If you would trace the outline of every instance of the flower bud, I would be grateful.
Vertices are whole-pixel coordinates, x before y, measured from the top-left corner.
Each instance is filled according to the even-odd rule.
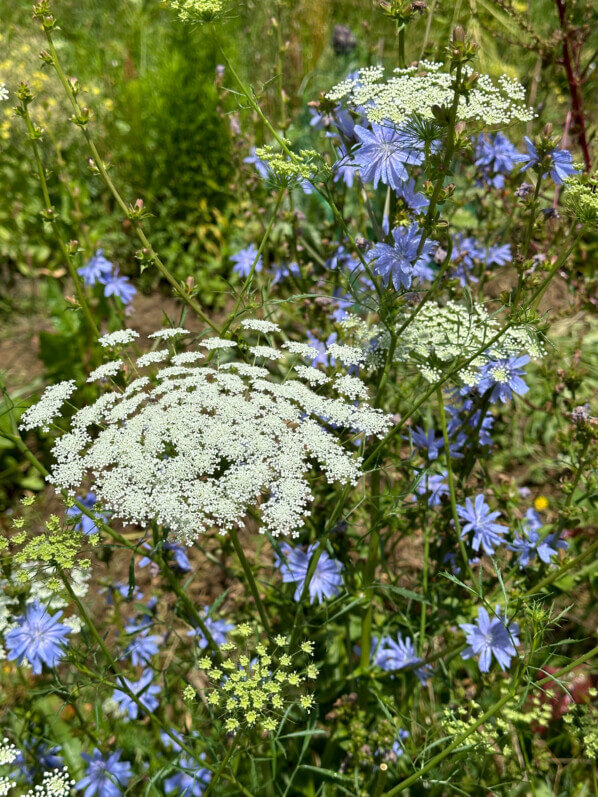
[[[453,29],[452,39],[454,44],[460,44],[458,43],[465,44],[465,31],[463,27],[459,25]]]

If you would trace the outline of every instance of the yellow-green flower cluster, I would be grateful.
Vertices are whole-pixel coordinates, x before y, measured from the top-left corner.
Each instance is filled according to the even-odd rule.
[[[22,566],[16,576],[17,580],[25,583],[39,567],[48,572],[58,568],[62,570],[71,570],[76,567],[86,569],[90,567],[90,559],[79,557],[85,540],[90,544],[97,542],[97,535],[85,538],[83,534],[67,527],[63,527],[59,517],[53,514],[43,523],[44,529],[40,534],[29,531],[29,524],[23,516],[15,517],[13,521],[13,531],[9,537],[0,537],[0,550],[11,550],[11,563]],[[51,578],[45,585],[51,589],[60,589],[62,585],[58,578]]]
[[[440,723],[447,736],[457,736],[469,730],[483,710],[477,702],[471,701],[467,707],[460,706],[453,710],[445,706],[440,716]],[[495,750],[496,736],[496,731],[492,724],[484,724],[477,728],[469,737],[467,741],[469,745],[478,747],[480,752],[491,752]]]
[[[267,733],[275,732],[282,717],[293,705],[308,712],[314,704],[314,696],[301,689],[305,682],[317,678],[318,670],[311,659],[313,654],[313,643],[305,641],[295,653],[288,651],[289,640],[280,634],[268,643],[257,640],[251,646],[249,638],[255,634],[250,624],[243,624],[237,630],[244,640],[240,645],[229,641],[220,647],[226,656],[218,663],[207,655],[198,662],[211,684],[206,696],[206,702],[222,719],[227,733],[235,734],[246,729],[258,728]]]
[[[549,701],[542,700],[542,694],[537,694],[530,697],[522,707],[512,707],[507,704],[502,711],[502,717],[497,720],[497,727],[506,733],[509,729],[509,725],[513,725],[521,727],[530,727],[533,725],[546,726],[550,723],[552,714],[552,707]]]
[[[292,187],[304,181],[314,182],[326,180],[330,174],[329,168],[324,162],[320,154],[314,150],[301,150],[290,157],[269,145],[256,149],[256,156],[267,165],[271,174],[271,179],[275,179],[281,186]],[[291,144],[286,139],[285,144]]]
[[[598,690],[592,687],[588,693],[588,699],[594,701],[593,703],[583,704],[574,704],[564,716],[564,721],[574,733],[576,731],[576,736],[583,749],[584,755],[588,758],[594,760],[598,760],[598,707],[596,704],[596,699],[598,695]]]
[[[563,197],[563,205],[577,221],[590,227],[598,228],[598,170],[592,175],[566,178],[564,182],[566,187]]]
[[[209,22],[214,20],[224,9],[224,4],[223,0],[169,0],[170,7],[177,12],[180,20],[184,22]]]

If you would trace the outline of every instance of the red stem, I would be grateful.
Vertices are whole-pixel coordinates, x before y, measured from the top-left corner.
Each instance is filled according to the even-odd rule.
[[[566,17],[566,7],[565,0],[555,0],[563,36],[563,59],[571,96],[573,123],[577,133],[587,171],[591,171],[591,163],[586,133],[583,93],[580,89],[581,81],[580,76],[575,73],[572,62],[570,47],[570,33]]]

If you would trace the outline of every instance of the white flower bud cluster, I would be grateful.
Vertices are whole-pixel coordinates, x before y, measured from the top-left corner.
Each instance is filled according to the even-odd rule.
[[[361,474],[361,462],[349,440],[357,433],[382,437],[392,424],[381,410],[352,402],[368,395],[364,384],[338,367],[328,374],[305,365],[297,367],[297,357],[314,351],[303,344],[287,343],[281,348],[253,346],[259,365],[231,359],[233,341],[206,337],[197,344],[203,348],[221,350],[208,362],[196,362],[185,354],[173,354],[156,373],[136,378],[124,389],[109,389],[94,403],[73,414],[69,430],[56,440],[53,451],[56,462],[48,481],[74,494],[83,484],[93,490],[103,507],[124,522],[145,525],[154,521],[170,529],[180,541],[189,544],[200,534],[214,527],[221,533],[243,523],[250,508],[260,510],[263,526],[275,535],[297,535],[313,497],[306,475],[317,465],[329,482],[355,484]],[[359,348],[335,345],[328,353],[350,366],[363,358]],[[139,367],[149,362],[146,354],[136,360]],[[239,345],[249,353],[252,349],[239,336]],[[260,332],[266,328],[245,325],[246,329]]]
[[[495,316],[491,316],[480,302],[466,306],[450,300],[443,306],[430,300],[398,336],[394,357],[396,361],[414,364],[429,383],[440,381],[442,373],[459,361],[463,361],[480,352],[473,360],[454,374],[454,378],[465,385],[476,386],[481,378],[480,369],[490,361],[506,359],[526,354],[532,359],[540,359],[546,355],[541,342],[525,326],[514,326],[505,331],[497,341],[488,345],[502,326]],[[354,322],[351,316],[341,324],[356,343],[361,343],[365,368],[375,369],[383,366],[391,341],[391,337],[387,328],[382,326],[374,327]],[[399,329],[413,311],[407,310],[397,316],[396,324]]]
[[[418,65],[396,70],[386,81],[383,67],[370,67],[358,70],[355,76],[348,79],[331,89],[326,96],[331,102],[345,101],[350,107],[361,109],[370,121],[378,123],[387,121],[398,124],[415,115],[426,118],[433,118],[433,106],[450,107],[454,98],[453,75],[445,71],[442,63],[422,60]],[[495,84],[490,76],[481,74],[466,97],[460,97],[457,115],[457,121],[476,121],[491,125],[507,125],[516,121],[528,122],[536,116],[534,110],[525,104],[525,89],[519,82],[503,74]],[[467,78],[475,71],[467,64],[462,70]]]
[[[395,359],[401,362],[417,361],[424,376],[428,380],[441,370],[453,365],[455,361],[467,359],[482,349],[482,353],[459,372],[459,378],[465,384],[472,386],[480,381],[479,368],[493,360],[500,360],[527,354],[532,359],[542,358],[545,352],[541,343],[523,326],[511,327],[496,341],[489,346],[487,345],[501,328],[499,321],[490,315],[480,302],[466,306],[450,300],[443,306],[431,300],[402,332],[397,343]],[[398,319],[398,327],[406,320],[407,315]]]

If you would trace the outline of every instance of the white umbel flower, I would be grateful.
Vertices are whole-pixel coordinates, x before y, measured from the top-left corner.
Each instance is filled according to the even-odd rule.
[[[379,123],[386,121],[399,125],[413,115],[433,119],[433,106],[450,107],[454,98],[453,75],[445,71],[443,63],[421,60],[418,65],[394,70],[393,75],[385,80],[384,67],[370,67],[358,70],[357,74],[334,87],[326,96],[331,101],[344,101],[352,108],[361,108],[366,114],[369,121]],[[527,122],[535,118],[535,111],[525,104],[525,89],[519,82],[503,74],[496,83],[487,75],[481,74],[466,98],[461,96],[457,112],[457,121],[481,122],[490,125],[507,125],[516,121]],[[462,70],[467,78],[475,71],[467,64]]]
[[[109,333],[99,338],[99,342],[102,347],[109,348],[113,348],[125,346],[132,342],[134,339],[139,337],[139,333],[134,330],[128,329],[121,330],[118,330],[112,333]]]
[[[167,360],[171,356],[171,352],[167,348],[154,351],[148,352],[140,356],[136,361],[136,365],[141,368]]]
[[[249,347],[249,352],[256,357],[275,360],[283,359],[285,357],[285,353],[272,347],[263,345]]]
[[[229,339],[224,339],[217,337],[213,337],[211,338],[206,338],[201,340],[198,345],[205,347],[209,350],[232,348],[238,345],[233,341]]]
[[[166,328],[154,332],[148,335],[149,339],[167,340],[185,335],[189,335],[191,333],[189,331],[183,328]]]
[[[104,363],[91,372],[87,380],[88,383],[98,380],[105,379],[109,377],[114,376],[123,368],[123,362],[119,360]]]
[[[240,324],[243,329],[248,329],[264,333],[280,332],[280,327],[276,324],[267,320],[255,319],[244,319]]]
[[[48,481],[72,493],[88,483],[104,509],[125,522],[145,526],[154,521],[166,527],[182,542],[189,544],[200,534],[215,527],[220,533],[243,524],[250,508],[260,511],[263,527],[275,535],[297,535],[313,498],[308,476],[316,467],[328,481],[354,485],[361,475],[361,460],[349,440],[357,433],[382,437],[393,423],[383,412],[364,403],[355,407],[351,399],[366,397],[366,389],[357,377],[336,373],[336,390],[323,386],[328,395],[320,395],[309,384],[331,381],[325,373],[313,368],[293,368],[284,376],[245,362],[196,362],[175,354],[150,379],[136,379],[123,393],[108,389],[93,405],[81,409],[72,416],[70,430],[56,440],[53,452],[56,461]],[[351,364],[362,358],[358,348],[338,346],[335,355]],[[208,350],[220,347],[222,340],[210,337],[201,342]],[[288,345],[285,352],[273,348],[272,360],[292,351]],[[314,381],[313,372],[323,375]]]
[[[284,343],[282,347],[288,350],[292,354],[298,355],[303,358],[311,361],[319,355],[318,349],[306,343],[291,341]]]

